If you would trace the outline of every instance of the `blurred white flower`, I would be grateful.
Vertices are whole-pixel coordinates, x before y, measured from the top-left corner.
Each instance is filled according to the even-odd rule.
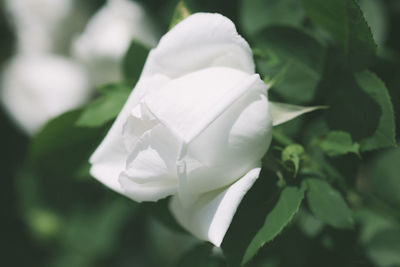
[[[255,70],[251,49],[246,42],[236,31],[234,24],[224,16],[217,14],[200,13],[188,17],[164,36],[157,47],[151,51],[139,81],[113,126],[104,140],[90,159],[92,175],[111,188],[137,201],[155,201],[173,194],[171,210],[178,221],[189,231],[201,239],[211,241],[216,247],[220,245],[242,198],[259,176],[262,157],[268,149],[271,140],[272,120],[267,97],[267,88]]]
[[[137,3],[127,0],[108,0],[105,6],[100,9],[91,19],[87,25],[83,33],[78,37],[73,45],[73,55],[85,64],[89,71],[95,85],[111,82],[121,81],[122,77],[121,66],[121,62],[124,55],[128,49],[132,39],[136,40],[151,47],[155,45],[157,40],[157,35],[152,23],[142,7]]]
[[[5,67],[2,73],[1,82],[1,101],[5,108],[18,125],[29,134],[34,134],[46,122],[50,119],[66,111],[77,107],[88,100],[90,92],[87,76],[84,69],[78,64],[73,61],[63,57],[47,54],[37,54],[35,55],[22,55],[14,57]]]
[[[59,30],[65,29],[65,25],[61,27],[64,21],[71,12],[74,0],[6,0],[5,3],[6,9],[12,23],[16,31],[17,39],[18,51],[23,52],[46,52],[54,50],[55,36]]]

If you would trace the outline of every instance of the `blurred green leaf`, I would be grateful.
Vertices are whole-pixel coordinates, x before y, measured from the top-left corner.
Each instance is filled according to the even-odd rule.
[[[300,169],[300,173],[302,176],[319,178],[323,179],[328,178],[329,181],[337,183],[340,188],[345,189],[347,188],[346,177],[328,160],[320,149],[313,151],[309,148],[308,158],[305,159],[302,168]]]
[[[271,26],[266,28],[265,28],[257,34],[256,39],[259,48],[271,49],[277,53],[277,55],[286,60],[292,60],[297,62],[308,68],[310,72],[321,73],[322,71],[324,55],[324,47],[315,39],[310,35],[302,31],[302,30],[287,26]]]
[[[305,209],[300,209],[297,215],[296,214],[297,219],[297,223],[299,227],[304,234],[310,238],[314,238],[323,230],[324,224],[319,220],[313,216]]]
[[[334,227],[339,228],[351,228],[353,225],[353,220],[352,213],[347,204],[340,193],[329,185],[326,181],[321,180],[317,179],[306,179],[309,189],[306,195],[308,204],[311,210],[315,216],[324,222]]]
[[[380,107],[381,113],[377,127],[372,136],[371,136],[360,141],[361,149],[362,151],[366,151],[385,147],[394,146],[396,145],[395,136],[395,122],[393,106],[391,101],[390,96],[384,83],[373,73],[367,71],[358,73],[355,76],[357,83],[363,91],[371,97]]]
[[[200,243],[199,239],[190,234],[186,233],[182,234],[176,231],[174,231],[162,224],[158,221],[153,219],[146,216],[148,218],[146,221],[146,226],[148,230],[144,237],[151,243],[151,253],[155,253],[157,256],[156,262],[159,264],[155,266],[173,266],[173,264],[176,264],[189,249]],[[175,246],[171,246],[172,243]]]
[[[255,38],[258,51],[256,59],[257,66],[259,70],[266,78],[280,75],[279,81],[276,83],[271,91],[282,97],[288,102],[299,104],[310,102],[314,95],[316,87],[320,79],[322,72],[325,55],[325,48],[311,36],[299,29],[287,26],[270,26],[257,33]]]
[[[273,240],[290,222],[299,209],[301,203],[303,199],[306,188],[306,184],[304,182],[300,188],[294,187],[285,187],[281,193],[278,201],[274,208],[269,212],[267,216],[263,226],[257,233],[252,240],[247,249],[242,262],[244,264],[248,263],[265,244]]]
[[[370,179],[372,190],[378,197],[395,206],[400,208],[400,176],[400,148],[395,148],[397,149],[392,149],[380,154],[370,165]]]
[[[240,21],[245,33],[252,35],[256,33],[267,26],[279,24],[297,26],[301,23],[305,16],[302,6],[300,1],[294,0],[241,0],[240,17]]]
[[[285,70],[283,74],[275,85],[270,90],[272,94],[276,94],[279,98],[277,101],[290,103],[300,105],[306,105],[313,102],[315,94],[318,84],[320,80],[320,76],[314,72],[310,71],[301,64],[297,62],[293,61],[288,61],[288,65],[282,66]],[[266,74],[273,74],[275,75],[280,67],[274,67],[268,66],[265,62],[261,62],[258,59],[257,64],[261,73]]]
[[[182,228],[177,222],[170,212],[169,205],[170,198],[166,198],[155,202],[147,202],[142,204],[142,205],[148,213],[165,226],[169,228],[170,230],[181,233],[187,233],[187,231]]]
[[[377,0],[359,0],[358,2],[366,20],[371,29],[375,42],[379,45],[383,45],[386,39],[388,31],[389,22],[389,18],[387,10],[385,1]]]
[[[184,1],[179,1],[178,5],[176,7],[170,24],[169,29],[171,29],[177,24],[184,19],[190,15],[191,13],[187,7]]]
[[[400,265],[400,229],[398,228],[396,229],[389,229],[381,231],[374,235],[368,243],[367,246],[367,252],[369,256],[377,266],[382,267],[392,267]]]
[[[77,120],[81,114],[82,110],[75,110],[63,114],[47,123],[32,141],[29,154],[30,163],[42,171],[51,175],[62,176],[68,176],[77,171],[83,164],[87,162],[90,155],[94,150],[96,146],[105,132],[106,127],[100,128],[80,128],[75,125]]]
[[[131,92],[131,88],[126,85],[122,84],[115,84],[111,85],[106,85],[107,89],[101,89],[103,95],[98,98],[88,105],[83,111],[76,123],[77,126],[84,127],[97,127],[102,126],[106,123],[115,118],[119,113]]]
[[[281,159],[283,163],[287,168],[291,168],[294,167],[294,176],[296,176],[299,170],[300,166],[300,162],[301,158],[304,153],[304,149],[301,145],[297,144],[292,144],[288,146],[282,151],[281,158]]]
[[[53,238],[57,234],[58,234],[61,229],[61,225],[62,225],[60,216],[52,211],[38,208],[29,211],[29,216],[28,218],[30,227],[31,227],[33,232],[38,238],[43,239],[49,239]]]
[[[129,85],[133,87],[139,79],[150,49],[144,45],[134,40],[133,40],[130,45],[123,59],[122,66],[124,77],[127,81]]]
[[[308,15],[313,22],[330,33],[333,38],[337,41],[338,45],[342,50],[346,56],[346,63],[353,69],[359,70],[364,69],[370,65],[376,56],[377,47],[372,36],[371,30],[365,20],[362,12],[355,0],[327,0],[323,1],[317,0],[303,0],[304,7]]]
[[[343,155],[350,153],[354,153],[358,155],[359,153],[359,144],[353,142],[350,134],[346,132],[340,131],[331,131],[323,137],[313,140],[313,144],[319,146],[326,155],[333,157]]]
[[[212,251],[213,247],[210,243],[202,243],[195,246],[185,253],[182,257],[173,267],[189,267],[187,266],[196,267],[220,267],[224,266],[223,262],[219,259],[212,255]]]
[[[84,212],[80,212],[77,209],[74,214],[65,218],[64,225],[60,239],[61,253],[55,256],[50,266],[64,267],[71,266],[81,267],[92,266],[96,266],[96,262],[100,258],[105,257],[117,249],[118,233],[129,216],[135,212],[135,206],[133,202],[129,202],[124,199],[118,198],[101,206],[96,210]]]
[[[377,233],[384,230],[398,228],[400,227],[399,223],[394,220],[394,219],[387,215],[381,214],[377,211],[374,211],[366,207],[355,210],[355,218],[357,222],[360,226],[360,240],[363,244],[367,244]]]
[[[387,88],[392,101],[393,107],[395,114],[396,136],[396,140],[400,140],[400,90],[397,88],[400,88],[400,57],[396,54],[392,53],[388,53],[385,57],[380,60],[376,67],[377,74],[384,82]]]

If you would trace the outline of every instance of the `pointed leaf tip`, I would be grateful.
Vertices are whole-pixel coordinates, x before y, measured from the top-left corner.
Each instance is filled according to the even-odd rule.
[[[273,119],[273,126],[276,126],[286,122],[306,113],[307,113],[320,109],[325,109],[329,107],[325,106],[315,106],[307,107],[288,104],[284,103],[274,102],[270,102],[270,107]]]
[[[170,24],[169,29],[171,29],[181,21],[187,17],[191,15],[191,13],[187,7],[184,1],[179,1],[179,2],[176,7]]]

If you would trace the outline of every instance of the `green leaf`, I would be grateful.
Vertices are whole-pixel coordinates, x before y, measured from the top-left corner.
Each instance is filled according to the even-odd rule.
[[[284,103],[274,102],[270,101],[270,110],[272,115],[273,121],[273,126],[276,126],[280,124],[284,123],[304,114],[307,113],[320,109],[324,108],[328,108],[325,106],[313,106],[309,107],[293,105]]]
[[[279,81],[273,86],[272,91],[282,97],[288,102],[299,104],[303,104],[312,101],[317,86],[321,76],[325,54],[325,48],[317,41],[313,37],[298,29],[286,26],[271,26],[262,30],[255,36],[256,46],[256,61],[259,72],[268,78],[270,77],[279,76]]]
[[[30,226],[31,230],[36,237],[43,240],[50,239],[57,235],[60,231],[62,229],[62,225],[60,216],[52,211],[40,208],[36,208],[29,211],[28,216],[28,225]]]
[[[374,39],[379,46],[383,45],[386,39],[388,31],[389,21],[389,15],[386,8],[386,3],[380,0],[359,0],[358,2],[366,20],[371,29]]]
[[[178,5],[176,7],[170,24],[169,29],[171,29],[177,24],[184,19],[190,15],[191,13],[187,7],[184,1],[179,1]]]
[[[247,249],[242,262],[244,264],[248,263],[256,254],[260,248],[264,246],[267,243],[271,241],[287,226],[299,209],[301,203],[303,199],[306,188],[306,184],[303,183],[302,188],[292,187],[288,187],[284,188],[280,195],[279,199],[277,203],[273,209],[268,214],[263,226],[258,232],[253,239]]]
[[[363,91],[371,97],[379,106],[381,111],[381,115],[378,122],[377,128],[371,136],[360,141],[361,149],[363,151],[367,151],[379,148],[382,148],[396,145],[395,134],[395,122],[393,106],[387,89],[385,85],[375,74],[367,71],[355,74],[355,76],[357,83]]]
[[[395,145],[395,127],[393,107],[387,90],[383,83],[373,73],[367,72],[361,72],[354,75],[340,70],[336,70],[329,74],[324,80],[319,89],[319,94],[330,108],[325,113],[327,116],[326,120],[330,129],[349,132],[354,140],[360,144],[360,151],[366,151]]]
[[[317,74],[321,73],[322,71],[324,56],[324,48],[318,41],[308,34],[299,29],[287,26],[271,26],[264,29],[257,34],[256,39],[257,47],[260,49],[269,49],[273,51],[281,58],[285,60],[291,60],[300,63],[303,67],[307,67],[309,71],[313,72]]]
[[[322,232],[324,225],[321,221],[317,219],[313,216],[306,210],[301,208],[296,216],[297,220],[296,221],[297,224],[301,230],[307,237],[311,238],[315,238],[318,234]]]
[[[400,149],[399,147],[395,149],[388,150],[384,153],[380,154],[377,158],[370,163],[370,176],[371,188],[374,193],[380,198],[384,200],[392,205],[396,207],[400,207],[400,180],[399,176],[400,172]]]
[[[360,235],[359,239],[363,244],[367,244],[377,233],[384,230],[397,228],[400,226],[398,222],[396,222],[394,218],[389,217],[379,213],[379,211],[374,211],[365,207],[355,210],[355,218],[357,222],[360,226]]]
[[[307,179],[307,181],[309,188],[306,195],[308,204],[311,210],[315,216],[324,222],[334,227],[339,228],[351,228],[353,225],[353,220],[352,213],[347,204],[340,193],[329,185],[326,181],[321,180],[317,179]]]
[[[229,267],[235,267],[240,266],[242,262],[249,245],[258,231],[264,225],[267,216],[274,208],[278,200],[280,191],[277,185],[278,178],[275,173],[264,167],[261,171],[260,176],[241,202],[236,212],[229,228],[225,236],[221,246]]]
[[[114,85],[109,85],[105,88],[101,89],[104,95],[98,98],[91,103],[86,107],[77,121],[75,125],[82,127],[97,127],[102,126],[106,123],[115,118],[119,113],[127,99],[131,91],[130,87],[122,84],[112,84]]]
[[[367,252],[368,256],[372,259],[375,264],[380,267],[385,267],[400,266],[400,228],[395,228],[393,229],[389,229],[379,232],[368,242],[367,247]]]
[[[363,139],[372,135],[376,129],[381,115],[381,111],[379,105],[359,87],[353,75],[349,73],[340,71],[335,71],[330,74],[332,76],[325,78],[319,89],[322,90],[319,92],[330,108],[326,112],[326,122],[331,130],[337,130],[349,132],[354,140],[358,142]]]
[[[321,78],[320,74],[310,70],[302,65],[302,64],[292,60],[287,61],[287,65],[275,67],[268,66],[267,64],[258,60],[257,65],[261,74],[276,75],[280,68],[285,70],[279,81],[272,87],[270,91],[278,96],[280,102],[290,103],[298,105],[308,105],[313,102],[318,85]]]
[[[313,140],[313,144],[319,146],[326,155],[333,157],[343,155],[350,153],[354,153],[359,155],[359,144],[353,142],[350,134],[346,132],[340,131],[332,131],[320,138]]]
[[[290,168],[294,165],[294,176],[296,176],[299,170],[300,166],[300,162],[301,158],[304,153],[304,149],[301,145],[297,144],[292,144],[288,146],[282,151],[281,158],[283,163],[286,167]]]
[[[124,77],[126,79],[130,86],[134,86],[139,79],[150,49],[144,45],[137,41],[133,40],[130,45],[123,59],[122,66]]]
[[[32,141],[29,153],[30,163],[42,171],[58,176],[62,175],[66,176],[71,175],[82,166],[86,162],[105,132],[106,127],[100,128],[78,128],[75,124],[81,114],[81,110],[75,110],[63,114],[47,123],[44,127],[35,137]]]
[[[337,42],[346,56],[347,62],[352,69],[363,69],[369,66],[376,56],[377,48],[370,29],[364,18],[361,10],[357,3],[353,0],[326,0],[322,1],[318,0],[303,0],[304,6],[307,13],[313,22],[330,33],[330,34]]]
[[[278,1],[274,0],[241,0],[240,17],[240,21],[245,33],[252,35],[264,28],[268,26],[279,24],[298,26],[301,23],[305,16],[304,11],[301,5],[301,2],[297,0],[282,0]]]
[[[213,246],[209,243],[202,243],[198,245],[197,245],[192,248],[182,256],[182,258],[174,265],[172,266],[177,267],[185,267],[189,266],[194,267],[213,267],[224,266],[221,261],[216,258],[216,257],[212,255],[212,250]]]

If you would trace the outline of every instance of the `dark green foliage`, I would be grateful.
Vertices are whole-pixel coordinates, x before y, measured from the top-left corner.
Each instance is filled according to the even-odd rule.
[[[314,38],[302,30],[292,27],[279,25],[272,25],[258,32],[255,36],[257,47],[255,51],[257,65],[259,70],[268,80],[273,78],[278,79],[274,87],[271,91],[293,104],[302,104],[311,102],[322,73],[325,54],[325,48]]]
[[[305,19],[305,13],[300,1],[294,0],[283,0],[279,1],[273,0],[245,0],[241,2],[240,17],[240,22],[245,33],[251,35],[256,34],[265,27],[278,24],[297,26]]]
[[[140,77],[149,49],[136,41],[132,42],[122,62],[124,81],[100,87],[95,99],[80,109],[67,112],[47,123],[31,141],[16,130],[5,114],[1,113],[1,197],[4,217],[1,221],[3,258],[1,262],[3,266],[86,267],[168,266],[175,267],[236,267],[241,266],[270,267],[387,267],[400,266],[400,150],[396,144],[400,139],[400,38],[397,31],[400,26],[400,5],[394,0],[263,0],[207,1],[193,0],[179,1],[140,0],[161,31],[166,31],[186,16],[186,12],[219,12],[232,19],[241,35],[245,37],[253,51],[258,72],[267,83],[273,84],[268,94],[269,100],[291,104],[328,107],[274,128],[272,145],[264,159],[261,175],[242,201],[224,238],[221,248],[215,248],[209,243],[195,239],[177,223],[169,210],[169,199],[139,204],[110,190],[90,177],[88,159],[108,130]],[[11,56],[12,34],[6,23],[1,23],[0,62]],[[98,7],[98,1],[89,1],[88,6]]]
[[[48,173],[58,176],[58,175],[67,176],[75,172],[86,163],[90,155],[105,133],[106,128],[83,128],[76,126],[76,122],[81,114],[81,110],[74,110],[66,113],[46,124],[41,131],[35,137],[31,144],[29,155],[30,161],[34,167]]]
[[[323,151],[327,155],[332,157],[344,155],[350,153],[354,153],[358,155],[359,153],[359,144],[353,142],[350,134],[346,132],[336,131],[332,131],[327,134],[319,138],[314,140],[314,144],[320,147]]]
[[[144,64],[150,49],[137,41],[133,40],[126,54],[122,63],[122,67],[124,75],[124,77],[130,86],[134,86],[138,80],[142,71]]]
[[[313,22],[328,32],[335,41],[337,45],[344,54],[345,58],[344,63],[353,70],[361,70],[371,65],[376,55],[377,48],[370,29],[364,17],[360,8],[355,0],[328,0],[324,1],[314,0],[303,0],[305,9],[308,15]]]
[[[307,199],[308,205],[315,216],[322,221],[334,227],[341,228],[351,228],[353,225],[353,220],[351,211],[347,205],[345,201],[339,192],[333,188],[326,182],[322,180],[316,179],[307,179],[306,182],[308,185]]]
[[[229,266],[240,266],[244,259],[245,254],[249,245],[258,231],[263,225],[268,214],[274,207],[279,197],[279,191],[277,185],[277,178],[275,174],[267,169],[263,169],[259,178],[242,201],[234,217],[230,227],[225,237],[221,246]]]
[[[299,209],[301,203],[303,199],[306,188],[306,183],[301,188],[293,187],[285,187],[282,191],[280,195],[279,199],[274,208],[268,214],[264,224],[254,237],[246,251],[244,256],[243,263],[249,262],[262,247],[268,242],[272,241],[283,229],[293,218]]]
[[[371,163],[370,168],[370,180],[372,189],[376,194],[376,195],[389,203],[395,207],[400,208],[400,196],[399,192],[400,188],[400,181],[399,177],[400,173],[400,149],[396,148],[388,151],[380,155]]]
[[[100,89],[102,96],[98,98],[88,105],[82,113],[76,122],[77,127],[100,127],[111,120],[117,117],[132,90],[133,89],[124,84],[112,84],[104,87]]]
[[[205,266],[214,267],[221,267],[225,265],[222,259],[212,255],[212,245],[208,243],[203,243],[198,245],[197,245],[184,254],[180,260],[175,264],[171,267],[185,267],[189,266],[196,267],[201,267]]]

